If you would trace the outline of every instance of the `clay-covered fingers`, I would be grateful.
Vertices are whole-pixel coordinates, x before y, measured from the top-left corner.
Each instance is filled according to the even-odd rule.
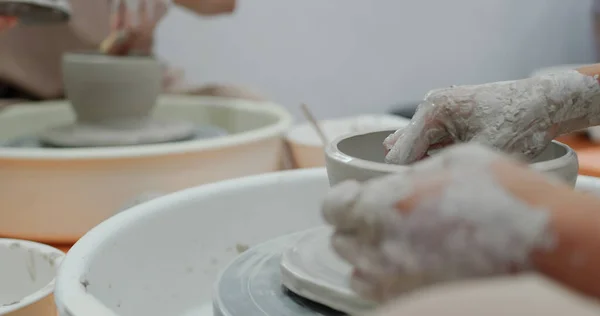
[[[330,189],[326,196],[322,206],[322,214],[326,222],[331,225],[337,230],[344,232],[351,232],[357,229],[356,219],[360,214],[353,214],[354,210],[354,205],[360,195],[362,188],[360,182],[353,180],[349,180],[336,185]]]
[[[389,136],[384,142],[385,147],[389,150],[386,156],[386,162],[396,164],[403,165],[410,164],[423,158],[431,147],[443,141],[449,137],[444,127],[441,123],[442,121],[437,116],[439,112],[436,105],[427,101],[423,101],[419,106],[409,125],[399,130],[395,133]]]
[[[398,219],[399,213],[396,207],[398,202],[410,197],[413,192],[413,178],[408,171],[406,173],[396,174],[373,179],[363,183],[351,180],[339,184],[331,188],[326,197],[322,206],[322,213],[327,223],[333,226],[335,232],[354,236],[363,243],[372,244],[380,242],[387,225],[393,224]]]
[[[334,250],[339,256],[353,267],[353,271],[350,284],[353,290],[363,297],[379,301],[387,299],[390,287],[392,283],[393,276],[399,273],[398,267],[389,261],[381,248],[383,244],[374,245],[366,243],[352,234],[340,233],[335,233],[331,239],[331,243]]]
[[[400,293],[407,292],[427,283],[420,263],[411,254],[411,249],[400,249],[407,244],[390,243],[384,240],[377,244],[368,243],[351,234],[335,233],[331,240],[332,246],[336,253],[353,267],[350,283],[351,288],[362,297],[376,301],[384,302],[395,297]],[[404,254],[401,258],[397,258],[399,253]]]

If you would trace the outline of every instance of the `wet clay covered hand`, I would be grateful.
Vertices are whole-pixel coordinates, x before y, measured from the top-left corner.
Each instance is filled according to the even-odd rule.
[[[391,135],[385,140],[384,145],[389,151],[386,158],[387,163],[408,164],[423,158],[430,149],[447,145],[453,143],[475,141],[501,150],[508,153],[515,153],[530,158],[537,156],[554,138],[562,134],[600,124],[600,86],[595,78],[589,75],[595,72],[572,71],[519,80],[468,86],[456,86],[432,91],[427,94],[424,101],[417,110],[408,127],[402,129]]]
[[[600,296],[600,284],[585,276],[597,271],[600,261],[600,238],[596,237],[600,219],[596,208],[600,206],[599,200],[552,181],[521,164],[475,143],[451,146],[432,158],[413,164],[406,172],[373,179],[363,183],[349,181],[338,184],[328,193],[322,209],[325,219],[336,230],[331,240],[333,248],[340,256],[354,267],[351,283],[352,288],[364,297],[383,302],[418,288],[444,282],[486,277],[536,270],[585,293]],[[583,258],[578,267],[572,267],[574,256]]]

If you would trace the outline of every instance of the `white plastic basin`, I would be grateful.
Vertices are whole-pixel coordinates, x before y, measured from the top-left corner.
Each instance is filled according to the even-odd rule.
[[[211,184],[182,191],[144,203],[113,217],[99,225],[78,241],[68,254],[59,273],[56,292],[57,305],[61,316],[157,315],[210,315],[213,285],[219,270],[245,248],[281,235],[321,225],[320,205],[329,185],[325,168],[280,172]],[[600,182],[597,178],[581,177],[577,188],[598,192]]]
[[[284,134],[291,125],[292,118],[285,109],[273,103],[195,96],[162,96],[154,114],[158,117],[190,120],[198,124],[210,124],[226,129],[230,135],[217,138],[192,140],[174,143],[124,147],[84,148],[17,148],[0,146],[0,196],[2,212],[0,212],[0,236],[40,241],[47,243],[72,243],[97,224],[111,216],[140,195],[151,193],[167,193],[210,182],[279,170]],[[0,112],[0,142],[37,133],[47,128],[74,121],[73,113],[65,101],[31,104],[21,104]]]
[[[61,269],[57,286],[57,302],[61,315],[84,316],[92,315],[90,311],[113,310],[115,315],[197,315],[198,311],[211,304],[212,288],[219,270],[246,248],[281,235],[302,230],[323,224],[319,211],[321,201],[329,186],[324,169],[306,169],[297,171],[287,171],[222,182],[186,190],[153,200],[135,207],[113,217],[94,228],[73,246]],[[112,315],[109,313],[99,313],[94,315]]]

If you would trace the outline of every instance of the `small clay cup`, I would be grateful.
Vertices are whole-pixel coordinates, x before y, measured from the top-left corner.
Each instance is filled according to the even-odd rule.
[[[83,124],[106,125],[114,126],[116,122],[138,121],[148,118],[151,114],[161,90],[162,78],[162,69],[160,63],[152,57],[146,56],[111,56],[98,53],[68,53],[63,56],[63,64],[62,62],[65,91],[75,113],[78,123]]]
[[[383,140],[395,130],[381,130],[365,133],[357,133],[341,136],[331,142],[326,148],[326,167],[330,183],[334,185],[345,180],[354,179],[358,181],[365,181],[372,178],[406,170],[406,166],[390,164],[385,163],[385,151],[383,145]],[[568,146],[554,141],[537,157],[528,166],[538,171],[563,181],[574,188],[577,179],[578,171],[578,161],[576,153]]]

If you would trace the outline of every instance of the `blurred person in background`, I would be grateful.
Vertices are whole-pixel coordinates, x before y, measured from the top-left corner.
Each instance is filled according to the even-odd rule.
[[[17,19],[13,17],[0,17],[0,106],[26,101],[37,101],[64,98],[61,69],[62,56],[65,52],[76,51],[93,51],[98,49],[102,41],[109,35],[111,28],[118,23],[126,23],[138,34],[132,49],[139,51],[151,53],[154,46],[154,31],[167,12],[168,3],[163,0],[139,0],[134,8],[128,7],[126,11],[113,10],[113,3],[109,0],[69,0],[72,11],[71,20],[67,23],[48,25],[20,26]],[[186,88],[183,81],[183,71],[165,65],[164,78],[164,92],[169,93],[179,93],[261,99],[261,97],[243,88],[232,85],[213,84],[194,88]],[[175,0],[174,3],[200,15],[213,16],[233,13],[237,0]],[[137,24],[129,23],[133,19]]]

